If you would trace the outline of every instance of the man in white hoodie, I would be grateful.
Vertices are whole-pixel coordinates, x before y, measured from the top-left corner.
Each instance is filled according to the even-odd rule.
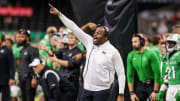
[[[81,95],[81,101],[108,101],[110,90],[111,84],[113,83],[114,79],[115,72],[116,72],[118,76],[119,88],[119,95],[117,99],[119,101],[124,101],[124,97],[125,79],[124,67],[122,59],[117,49],[110,43],[108,39],[109,33],[109,29],[105,26],[101,26],[97,27],[93,37],[84,32],[72,21],[65,16],[54,7],[50,4],[49,3],[50,9],[50,13],[54,15],[57,15],[64,25],[70,29],[74,34],[83,44],[86,48],[87,51],[85,68],[83,73],[83,77],[84,83],[83,90]]]

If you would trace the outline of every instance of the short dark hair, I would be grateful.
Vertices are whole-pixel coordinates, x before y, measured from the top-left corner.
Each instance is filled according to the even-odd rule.
[[[12,44],[14,44],[14,41],[11,39],[9,38],[5,40],[11,41],[9,42]]]
[[[154,45],[158,45],[160,43],[161,37],[158,33],[156,36],[155,34],[152,38],[152,44]]]
[[[172,32],[175,33],[176,33],[180,34],[180,25],[174,25],[172,28]]]

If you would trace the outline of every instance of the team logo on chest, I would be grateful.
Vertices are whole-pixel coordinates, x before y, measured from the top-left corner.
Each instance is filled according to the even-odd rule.
[[[106,53],[103,49],[102,54],[106,54]]]
[[[28,53],[29,52],[24,52],[25,57]]]
[[[69,52],[68,57],[71,57],[72,55],[72,53],[70,53]]]
[[[2,49],[1,48],[0,53],[4,53],[5,51],[6,50]]]
[[[148,59],[145,57],[143,57],[143,61],[146,61]]]
[[[63,53],[63,56],[67,55],[65,54],[67,53]]]

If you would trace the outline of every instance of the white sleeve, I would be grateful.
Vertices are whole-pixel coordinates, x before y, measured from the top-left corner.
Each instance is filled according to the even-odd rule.
[[[117,50],[113,55],[113,64],[115,68],[115,70],[117,74],[118,78],[119,90],[119,94],[124,94],[125,84],[125,78],[124,65],[121,57],[119,52]]]
[[[87,50],[89,46],[89,45],[93,43],[92,42],[93,38],[89,35],[83,31],[71,20],[64,15],[62,14],[58,16],[59,18],[63,23],[63,24],[71,30],[72,30],[73,34],[80,40],[80,42],[84,43],[83,44],[86,48]]]

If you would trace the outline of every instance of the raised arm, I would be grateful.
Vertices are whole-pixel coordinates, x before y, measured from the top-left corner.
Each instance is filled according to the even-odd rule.
[[[89,28],[94,31],[94,29],[95,31],[97,27],[95,23],[90,22],[86,24],[81,27],[81,28],[85,33],[88,28]]]
[[[83,43],[86,48],[89,47],[90,44],[92,44],[92,37],[86,33],[81,30],[81,28],[80,28],[71,20],[64,15],[58,10],[50,4],[49,3],[50,9],[50,13],[54,15],[58,15],[59,19],[61,20],[63,24],[71,30],[72,30],[72,31],[75,35],[80,41],[81,42]]]

